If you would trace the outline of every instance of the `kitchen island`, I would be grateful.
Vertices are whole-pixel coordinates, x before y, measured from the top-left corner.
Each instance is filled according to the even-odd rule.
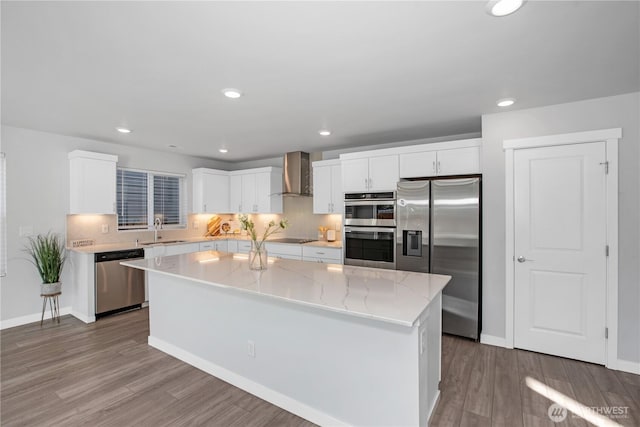
[[[270,258],[268,270],[258,272],[249,270],[247,255],[209,251],[121,263],[148,272],[150,314],[150,345],[272,403],[320,425],[350,425],[425,426],[438,398],[438,384],[440,377],[441,291],[451,278],[446,276]]]

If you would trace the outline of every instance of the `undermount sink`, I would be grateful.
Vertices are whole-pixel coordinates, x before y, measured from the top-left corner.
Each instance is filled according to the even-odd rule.
[[[148,242],[140,243],[140,245],[145,246],[149,245],[166,244],[182,243],[187,242],[184,240],[165,240],[167,241]]]

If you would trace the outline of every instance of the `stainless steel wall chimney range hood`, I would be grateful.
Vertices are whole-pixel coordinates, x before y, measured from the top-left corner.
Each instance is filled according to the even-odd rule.
[[[284,173],[283,177],[284,183],[284,196],[312,196],[310,184],[310,166],[309,153],[299,151],[286,153],[284,159]]]

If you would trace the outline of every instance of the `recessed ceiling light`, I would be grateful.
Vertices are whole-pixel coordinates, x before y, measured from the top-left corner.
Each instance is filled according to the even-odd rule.
[[[222,92],[225,96],[229,98],[236,99],[242,96],[242,92],[240,90],[233,88],[226,88],[222,90]]]
[[[221,153],[227,153],[228,151],[228,149],[224,148],[220,148],[218,151]]]
[[[509,15],[521,8],[525,0],[492,0],[488,2],[486,8],[487,12],[493,16],[500,17]]]
[[[512,105],[515,103],[515,99],[513,98],[502,98],[504,99],[500,99],[496,102],[497,106],[502,107],[507,107]]]
[[[318,131],[318,133],[322,136],[327,136],[331,135],[331,131],[327,129],[323,129]]]
[[[131,130],[123,127],[120,127],[116,128],[116,130],[121,133],[127,134],[132,132]]]

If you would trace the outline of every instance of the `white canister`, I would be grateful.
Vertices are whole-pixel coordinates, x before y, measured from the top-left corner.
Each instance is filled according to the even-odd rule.
[[[334,242],[336,239],[336,231],[332,229],[328,229],[330,230],[327,230],[327,241],[332,242]]]

